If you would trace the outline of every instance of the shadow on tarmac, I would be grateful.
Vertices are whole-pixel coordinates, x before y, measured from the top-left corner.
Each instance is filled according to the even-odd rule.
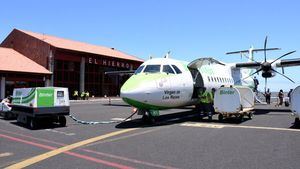
[[[155,123],[153,124],[147,123],[142,120],[142,118],[136,119],[129,121],[123,122],[117,125],[116,124],[116,128],[135,128],[140,127],[144,128],[149,127],[155,127],[169,125],[177,124],[187,122],[195,122],[212,123],[231,124],[239,124],[249,120],[248,118],[244,118],[242,122],[236,118],[227,118],[225,119],[221,122],[216,119],[211,120],[211,121],[206,117],[205,116],[202,120],[200,117],[199,113],[195,113],[197,112],[190,110],[192,111],[186,111],[175,113],[163,115],[158,116],[160,117],[155,118]],[[216,116],[218,115],[213,115]]]
[[[10,123],[15,125],[21,127],[31,130],[41,130],[48,129],[61,128],[64,126],[61,126],[57,123],[50,122],[45,120],[40,121],[38,122],[36,127],[33,129],[30,128],[28,124],[21,123],[16,121],[10,122]]]
[[[105,103],[107,104],[101,104],[104,106],[111,106],[124,107],[132,107],[130,105],[124,104],[117,104],[113,103],[115,104],[111,104]]]

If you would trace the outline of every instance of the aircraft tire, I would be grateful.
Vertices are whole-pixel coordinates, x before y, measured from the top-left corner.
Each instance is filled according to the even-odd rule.
[[[244,120],[244,116],[245,115],[242,114],[238,115],[238,120],[241,122],[245,121]]]
[[[295,119],[294,125],[296,126],[299,126],[300,125],[300,121],[298,117],[296,118]]]
[[[146,115],[146,114],[142,116],[142,121],[147,124],[154,124],[156,122],[154,117],[150,116],[152,115]]]
[[[220,113],[218,116],[218,119],[221,123],[224,119],[224,118],[223,114]]]

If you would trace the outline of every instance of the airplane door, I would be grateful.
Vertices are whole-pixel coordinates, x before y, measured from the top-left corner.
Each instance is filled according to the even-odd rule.
[[[192,98],[197,98],[198,96],[198,89],[204,87],[204,84],[202,76],[198,69],[189,68],[190,71],[193,79],[194,87]]]

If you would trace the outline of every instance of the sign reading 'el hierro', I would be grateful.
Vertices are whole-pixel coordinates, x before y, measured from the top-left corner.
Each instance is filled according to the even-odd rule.
[[[89,64],[93,64],[107,66],[113,67],[124,68],[131,69],[133,68],[133,64],[123,61],[118,61],[106,59],[102,59],[89,57],[87,61]]]

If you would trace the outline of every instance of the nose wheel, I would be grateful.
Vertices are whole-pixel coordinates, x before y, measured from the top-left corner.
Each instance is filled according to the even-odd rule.
[[[149,111],[146,111],[144,115],[142,117],[142,121],[147,124],[154,124],[156,122],[156,118],[154,116],[153,117]]]

